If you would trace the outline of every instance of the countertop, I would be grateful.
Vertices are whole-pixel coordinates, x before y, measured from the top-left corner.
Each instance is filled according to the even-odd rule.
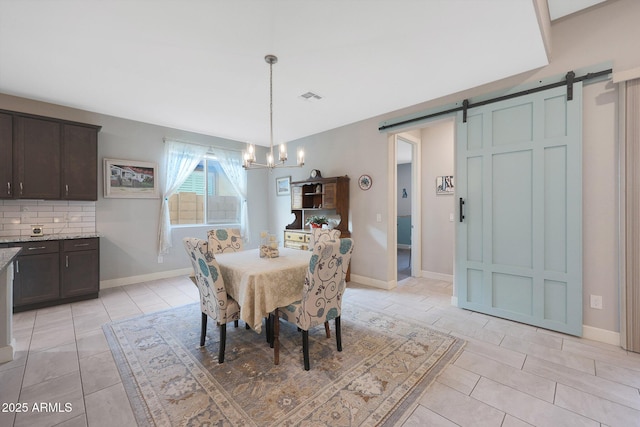
[[[46,234],[42,236],[33,237],[29,236],[10,236],[0,237],[0,243],[6,243],[29,242],[37,241],[60,240],[76,239],[89,238],[93,238],[100,237],[100,235],[95,233],[86,233],[82,234]]]
[[[8,248],[4,249],[0,248],[0,272],[2,272],[12,261],[18,253],[22,248]]]

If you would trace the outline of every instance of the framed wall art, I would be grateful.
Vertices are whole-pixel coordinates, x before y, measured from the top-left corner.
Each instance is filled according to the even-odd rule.
[[[290,189],[291,177],[287,176],[285,177],[276,178],[276,194],[279,196],[290,195]]]
[[[437,176],[436,179],[436,195],[443,195],[454,194],[454,176]]]
[[[158,168],[156,163],[130,160],[110,159],[104,158],[103,162],[104,176],[104,198],[158,198],[159,194],[157,178],[157,172]]]

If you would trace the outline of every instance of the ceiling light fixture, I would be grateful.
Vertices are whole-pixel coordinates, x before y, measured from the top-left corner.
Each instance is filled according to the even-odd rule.
[[[265,55],[265,61],[269,64],[269,68],[270,112],[270,150],[267,155],[266,164],[261,164],[256,162],[255,152],[255,148],[254,144],[247,144],[247,150],[242,152],[244,169],[270,169],[286,167],[300,167],[304,165],[304,152],[300,148],[297,153],[297,166],[289,166],[285,164],[287,157],[287,153],[286,144],[283,143],[279,145],[279,163],[275,163],[273,139],[273,71],[272,73],[273,64],[277,63],[278,59],[275,55]]]

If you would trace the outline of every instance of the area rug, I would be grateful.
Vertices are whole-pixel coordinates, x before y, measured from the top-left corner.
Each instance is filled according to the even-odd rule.
[[[103,327],[139,426],[356,426],[399,425],[440,372],[456,358],[463,345],[463,341],[421,325],[379,313],[351,303],[342,305],[342,352],[337,351],[332,327],[331,339],[327,339],[323,327],[312,329],[309,334],[311,371],[303,369],[301,335],[293,325],[282,322],[280,329],[280,365],[273,365],[273,351],[266,342],[265,334],[227,325],[227,344],[224,364],[217,364],[219,334],[214,322],[210,320],[205,347],[199,347],[200,316],[198,303],[131,319],[113,322]]]

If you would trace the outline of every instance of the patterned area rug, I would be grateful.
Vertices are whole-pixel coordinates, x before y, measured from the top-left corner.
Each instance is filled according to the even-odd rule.
[[[280,329],[280,365],[273,365],[273,351],[267,343],[265,335],[240,327],[227,326],[227,344],[224,364],[217,364],[219,335],[217,326],[210,320],[205,348],[199,347],[200,313],[198,303],[104,325],[104,330],[139,425],[178,426],[202,426],[206,425],[233,426],[354,426],[399,425],[422,394],[447,364],[454,360],[464,344],[461,340],[420,325],[371,311],[353,304],[344,304],[342,315],[343,352],[336,351],[333,321],[331,339],[327,339],[323,327],[312,329],[309,334],[311,371],[303,371],[301,333],[289,323],[283,322]]]

